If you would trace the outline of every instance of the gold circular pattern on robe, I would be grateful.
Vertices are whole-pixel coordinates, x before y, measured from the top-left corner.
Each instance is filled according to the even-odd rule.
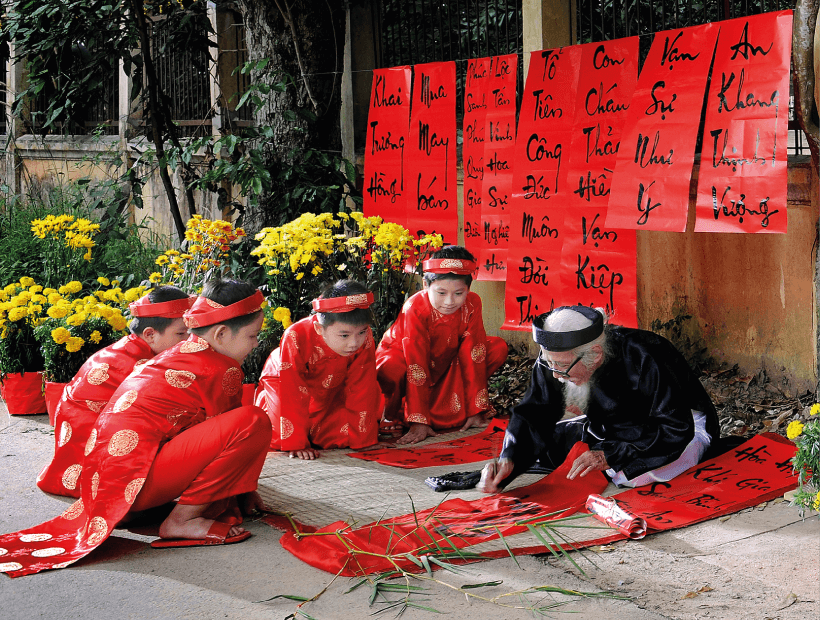
[[[292,368],[292,364],[289,362],[282,362],[280,368],[280,370],[287,370],[291,368]]]
[[[473,347],[471,351],[471,356],[472,360],[476,363],[483,363],[486,358],[486,348],[485,344],[481,343]]]
[[[124,491],[124,497],[126,502],[130,505],[134,502],[137,496],[141,490],[146,478],[137,478],[129,482]]]
[[[98,516],[91,519],[91,520],[88,526],[88,532],[87,543],[90,545],[96,546],[106,539],[108,528],[106,521],[103,517]]]
[[[225,394],[231,396],[238,394],[242,387],[243,372],[237,367],[228,368],[222,378],[222,387]]]
[[[74,503],[59,516],[67,520],[72,520],[78,518],[82,513],[83,515],[84,507],[82,500],[83,499],[79,499]]]
[[[208,349],[208,345],[204,343],[196,341],[186,341],[181,344],[179,351],[182,353],[195,353],[203,351]]]
[[[167,383],[173,387],[184,389],[188,388],[196,380],[196,376],[193,372],[181,370],[170,369],[166,370],[164,375]]]
[[[475,400],[475,404],[477,408],[482,409],[488,407],[488,393],[487,389],[481,389],[477,394]]]
[[[58,447],[64,446],[70,441],[72,434],[72,427],[68,421],[63,421],[60,426],[60,431],[58,441],[57,443]]]
[[[137,447],[139,440],[139,436],[137,432],[129,429],[125,429],[114,433],[108,443],[108,451],[111,456],[124,456],[130,453]]]
[[[96,499],[98,491],[100,479],[99,472],[95,472],[92,477],[91,490],[92,499]]]
[[[99,401],[86,400],[85,403],[88,408],[95,413],[100,413],[104,407],[108,403]]]
[[[367,431],[368,411],[360,411],[359,414],[359,423],[358,428],[360,433],[363,433]]]
[[[35,533],[33,534],[24,534],[19,536],[19,540],[26,543],[35,542],[40,542],[50,540],[52,537],[52,535],[47,533]]]
[[[0,548],[0,556],[6,555],[8,552],[8,550],[4,548]]]
[[[284,417],[280,417],[280,435],[283,440],[288,438],[292,435],[294,431],[294,427],[291,421]]]
[[[294,331],[290,331],[286,334],[290,336],[292,346],[298,351],[299,351],[299,347],[298,336]]]
[[[451,395],[450,404],[450,408],[452,413],[456,413],[460,411],[462,407],[459,396],[454,391]]]
[[[334,375],[330,374],[323,380],[322,385],[325,389],[329,389],[332,385],[333,381],[333,376]]]
[[[96,444],[97,436],[97,430],[95,427],[91,432],[87,441],[84,451],[84,456],[88,456],[93,450]]]
[[[299,386],[299,391],[304,394],[306,395],[310,394],[305,386]]]
[[[9,572],[19,570],[23,568],[22,564],[15,562],[10,562],[6,563],[0,563],[0,572]]]
[[[407,373],[407,379],[412,385],[419,386],[424,385],[427,379],[427,375],[423,368],[419,365],[415,364],[411,364],[408,368]]]
[[[427,420],[424,416],[419,413],[409,414],[406,418],[408,423],[413,423],[428,424]]]
[[[64,471],[62,478],[62,483],[65,488],[71,490],[76,488],[79,477],[83,467],[79,464],[73,464]]]
[[[340,432],[341,434],[345,435],[349,434],[349,425],[350,424],[346,423],[341,427]]]
[[[34,557],[50,557],[58,555],[65,553],[65,549],[61,547],[50,547],[32,551],[31,555]]]
[[[110,367],[108,363],[103,363],[94,366],[87,374],[86,377],[87,382],[92,385],[98,386],[104,383],[109,379],[109,375],[108,371]]]
[[[135,364],[133,368],[133,370],[141,370],[141,367],[148,363],[148,362],[152,360],[148,359],[139,359]]]
[[[119,397],[115,404],[113,408],[113,412],[116,413],[124,411],[128,409],[136,400],[138,396],[138,392],[135,390],[128,390]]]

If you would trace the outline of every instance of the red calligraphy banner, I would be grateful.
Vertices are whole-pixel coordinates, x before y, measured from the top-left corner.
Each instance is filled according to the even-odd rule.
[[[368,119],[365,153],[365,189],[363,199],[363,213],[368,216],[381,216],[384,220],[407,226],[407,196],[410,189],[404,172],[409,135],[411,70],[409,66],[374,70]]]
[[[721,22],[705,116],[701,162],[699,172],[695,232],[785,233],[787,228],[787,170],[788,102],[792,31],[792,10]]]
[[[456,98],[455,62],[445,62],[414,65],[414,74],[409,143],[407,151],[408,157],[405,167],[407,181],[409,185],[407,205],[408,229],[416,236],[435,233],[441,234],[446,244],[458,244],[457,178],[456,171]]]
[[[476,256],[479,254],[483,237],[481,222],[481,206],[482,184],[484,173],[484,156],[485,126],[491,58],[469,60],[465,82],[462,155],[463,169],[464,247]]]
[[[622,147],[618,153],[606,221],[607,227],[682,232],[686,227],[689,199],[689,191],[699,124],[707,78],[719,29],[717,24],[710,23],[700,26],[657,33],[641,72],[622,135]]]
[[[636,231],[628,229],[616,229],[605,225],[616,159],[621,148],[621,135],[637,83],[639,37],[625,39],[582,45],[571,147],[568,154],[566,195],[561,200],[566,207],[563,221],[564,233],[560,271],[563,288],[562,304],[575,304],[604,307],[613,323],[637,327]]]
[[[557,49],[532,52],[520,111],[514,162],[510,240],[508,256],[509,269],[505,290],[505,320],[502,329],[528,330],[536,316],[561,304],[563,295],[560,274],[561,249],[564,237],[563,220],[565,200],[569,192],[566,186],[566,164],[571,146],[576,91],[581,57],[581,45]]]
[[[505,280],[507,273],[507,254],[509,230],[509,213],[512,189],[512,167],[515,148],[516,118],[517,54],[492,57],[488,85],[486,114],[485,118],[483,175],[481,196],[482,230],[483,236],[480,241],[478,258],[479,266],[477,280]]]

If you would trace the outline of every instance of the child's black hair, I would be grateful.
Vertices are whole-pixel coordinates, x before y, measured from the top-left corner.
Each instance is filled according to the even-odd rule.
[[[431,255],[429,259],[459,259],[473,261],[477,260],[465,247],[454,245],[449,245],[441,248]],[[453,273],[425,273],[423,277],[425,282],[428,286],[433,282],[437,280],[458,280],[464,282],[469,289],[473,279],[471,275],[461,275]]]
[[[134,317],[129,325],[130,332],[135,335],[141,336],[146,328],[152,328],[162,335],[174,319],[163,317]],[[176,286],[160,286],[148,293],[148,297],[151,303],[159,303],[188,298],[188,294]]]
[[[220,279],[213,279],[206,282],[200,295],[223,306],[231,305],[255,294],[257,290],[251,283],[227,278]],[[227,326],[233,333],[254,322],[259,316],[262,311],[261,309],[255,312],[225,320],[217,324]],[[201,336],[209,330],[213,325],[189,329],[191,333]]]
[[[316,313],[319,323],[323,326],[329,326],[338,322],[348,325],[372,325],[374,321],[372,311],[368,308],[359,308],[346,312],[320,312]],[[348,279],[339,281],[326,287],[320,295],[318,299],[325,299],[365,294],[369,292],[366,286],[357,281]]]

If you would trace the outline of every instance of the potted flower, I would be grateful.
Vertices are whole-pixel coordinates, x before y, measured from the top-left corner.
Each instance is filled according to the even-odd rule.
[[[804,423],[800,420],[793,420],[787,428],[787,436],[797,445],[797,451],[793,459],[794,470],[798,475],[798,488],[793,497],[793,503],[800,507],[801,515],[805,509],[812,509],[820,513],[820,404],[816,403],[809,410],[810,420]]]

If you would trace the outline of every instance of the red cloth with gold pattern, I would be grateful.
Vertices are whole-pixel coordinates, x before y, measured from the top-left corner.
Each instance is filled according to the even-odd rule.
[[[488,400],[487,378],[502,365],[507,356],[507,344],[500,338],[486,336],[483,322],[481,298],[470,291],[463,306],[452,315],[445,315],[435,310],[428,301],[427,290],[422,290],[408,299],[395,322],[385,334],[376,352],[378,380],[386,402],[384,417],[392,420],[401,419],[400,409],[404,398],[404,421],[409,424],[420,423],[443,429],[462,425],[467,418],[492,409]]]
[[[353,355],[343,356],[336,353],[327,346],[323,337],[316,332],[313,324],[318,319],[315,315],[296,322],[285,331],[279,347],[269,356],[262,373],[256,395],[256,405],[265,409],[271,419],[273,430],[271,445],[272,450],[292,451],[310,448],[312,444],[322,449],[348,447],[360,448],[376,444],[378,440],[378,418],[377,411],[380,393],[376,377],[375,344],[369,329],[364,345]]]
[[[29,529],[0,536],[0,571],[15,577],[55,568],[62,568],[82,558],[102,543],[130,509],[142,487],[160,447],[190,427],[227,411],[240,407],[243,372],[234,360],[216,352],[203,340],[193,335],[154,358],[124,380],[98,418],[87,441],[81,475],[81,498],[57,518]],[[255,490],[259,471],[248,473],[237,480],[234,472],[211,472],[218,481],[224,476],[225,483],[207,485],[190,497],[183,493],[182,504],[201,504]],[[254,460],[257,455],[248,455],[248,461]]]
[[[154,354],[149,345],[139,336],[132,334],[93,354],[84,364],[64,390],[55,412],[55,450],[53,460],[44,467],[37,479],[37,486],[46,493],[80,498],[79,475],[84,457],[83,453],[91,431],[100,413],[125,378],[131,373],[135,366],[148,361]]]

